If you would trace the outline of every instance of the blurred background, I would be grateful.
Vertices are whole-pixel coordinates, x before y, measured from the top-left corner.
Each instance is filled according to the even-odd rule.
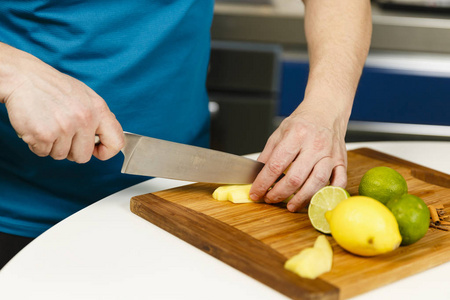
[[[211,59],[207,85],[210,96],[211,126],[211,148],[241,155],[261,151],[268,137],[284,118],[289,115],[302,100],[308,74],[308,58],[303,24],[304,6],[300,0],[216,0],[214,20],[211,31],[212,37]],[[346,142],[394,140],[427,140],[450,141],[450,0],[372,0],[373,30],[371,48],[357,92],[346,138]]]

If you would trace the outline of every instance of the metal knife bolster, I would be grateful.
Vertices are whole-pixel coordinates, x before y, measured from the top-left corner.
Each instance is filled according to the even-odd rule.
[[[125,136],[126,144],[122,151],[125,157],[122,169],[122,173],[147,176],[167,178],[187,181],[226,184],[247,184],[252,183],[265,164],[248,158],[219,151],[172,142],[166,141],[125,132]]]

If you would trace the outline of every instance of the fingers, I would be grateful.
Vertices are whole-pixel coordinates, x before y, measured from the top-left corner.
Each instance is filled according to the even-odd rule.
[[[62,136],[58,138],[57,138],[53,144],[50,152],[49,155],[50,156],[56,160],[62,160],[68,157],[71,150],[72,141],[70,137]]]
[[[69,160],[79,163],[84,163],[88,162],[91,158],[92,154],[95,144],[95,136],[94,132],[88,133],[81,133],[79,132],[74,135],[70,147],[69,152],[66,158]],[[51,156],[54,158],[56,157]]]
[[[287,198],[299,189],[307,179],[311,172],[317,162],[325,157],[330,157],[332,149],[330,131],[323,128],[318,128],[302,120],[295,120],[292,118],[284,122],[269,140],[268,144],[260,156],[266,164],[253,183],[250,198],[255,201],[264,197],[264,200],[269,203],[274,203],[282,201]],[[291,166],[285,177],[281,180],[267,193],[269,189],[290,164]]]
[[[112,113],[108,111],[101,121],[99,126],[96,131],[88,128],[81,128],[73,132],[61,132],[49,133],[45,135],[39,134],[39,131],[27,133],[20,137],[29,145],[30,150],[37,155],[42,157],[49,156],[57,160],[67,159],[79,163],[85,163],[89,161],[92,155],[101,160],[106,160],[116,155],[124,147],[124,140],[123,131],[121,126]],[[95,138],[96,132],[102,141],[99,145],[95,145]]]
[[[288,203],[287,208],[289,211],[294,212],[298,211],[305,207],[313,195],[321,188],[327,185],[329,182],[333,168],[333,161],[331,157],[327,157],[319,161],[314,167],[310,175],[304,183],[301,188]]]
[[[84,107],[78,108],[74,106],[67,107],[62,105],[57,105],[50,110],[58,111],[57,115],[47,111],[41,113],[42,118],[28,118],[25,126],[21,127],[21,136],[24,142],[28,144],[31,151],[37,155],[42,157],[49,156],[56,160],[67,159],[79,163],[85,163],[90,160],[94,147],[95,126],[97,117],[92,117],[94,113],[91,110]]]
[[[8,97],[8,101],[5,103],[12,126],[34,154],[42,157],[49,156],[57,160],[67,159],[79,163],[87,163],[94,154],[100,159],[105,160],[117,154],[123,146],[124,140],[121,126],[109,109],[105,101],[91,89],[81,82],[50,68],[40,65],[45,76],[39,77],[34,76],[23,84],[20,89],[15,89]],[[102,145],[95,147],[95,134],[102,135]]]
[[[25,133],[18,136],[28,145],[30,150],[37,155],[41,157],[50,156],[58,160],[65,159],[70,149],[71,139],[63,136],[58,137],[58,135],[50,131],[46,131],[43,134],[36,125],[34,131],[28,131]]]
[[[22,136],[23,141],[27,143],[32,152],[41,157],[49,156],[56,160],[60,160],[67,159],[79,163],[85,163],[90,160],[94,147],[94,133],[88,134],[80,130],[80,131],[72,133],[56,133],[44,135],[37,133],[30,132]]]
[[[101,160],[106,160],[114,156],[124,147],[125,143],[124,136],[122,128],[119,123],[116,119],[114,115],[110,111],[108,117],[103,118],[96,132],[100,139],[100,143],[95,146],[93,153],[94,156]]]
[[[289,164],[289,161],[269,160],[264,167],[258,175],[253,184],[252,183],[252,188],[250,194],[250,198],[255,201],[261,199],[265,195],[268,190],[283,172]]]
[[[319,163],[316,162],[321,158],[314,155],[308,154],[308,151],[303,151],[305,152],[300,153],[299,157],[292,163],[290,168],[286,175],[266,194],[264,200],[268,203],[277,203],[282,201],[286,199],[290,196],[298,191],[304,184],[309,177],[313,176],[322,175],[322,173],[318,174],[317,170],[314,172],[315,165],[321,169],[318,170],[322,171],[321,165],[323,165],[323,162]],[[322,179],[327,182],[329,178],[329,174],[324,174],[326,178]],[[327,158],[322,160],[327,162],[331,159]],[[326,167],[331,167],[327,165]]]
[[[271,143],[266,146],[259,159],[265,163],[265,165],[253,183],[250,193],[250,198],[254,201],[260,200],[295,158],[298,152],[297,145],[284,142],[275,145]],[[267,159],[267,161],[263,160]]]
[[[38,156],[43,157],[47,156],[51,153],[53,143],[51,142],[40,142],[31,135],[27,134],[22,136],[22,140],[26,143],[27,143],[30,150]]]
[[[344,188],[347,186],[347,167],[344,165],[339,165],[335,167],[331,178],[331,182],[330,185],[331,185]]]

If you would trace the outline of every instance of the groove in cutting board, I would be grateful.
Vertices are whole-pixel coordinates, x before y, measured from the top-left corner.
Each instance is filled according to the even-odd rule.
[[[333,269],[316,280],[303,279],[283,269],[284,261],[306,247],[311,247],[319,234],[311,225],[305,210],[299,213],[289,213],[283,205],[271,205],[262,203],[236,204],[214,200],[211,195],[218,185],[198,183],[145,195],[136,196],[131,199],[131,210],[138,215],[265,284],[292,298],[320,298],[331,299],[352,297],[446,262],[450,260],[450,236],[448,232],[430,229],[424,238],[414,244],[384,255],[368,258],[351,255],[335,243],[331,236],[327,237],[333,248]],[[348,182],[347,189],[351,195],[356,195],[361,177],[369,169],[376,166],[386,166],[394,168],[405,177],[410,193],[422,197],[427,204],[443,204],[448,214],[450,209],[450,190],[444,187],[450,185],[450,176],[446,174],[370,149],[364,148],[348,151]]]
[[[450,175],[432,169],[403,159],[380,152],[367,148],[362,148],[351,151],[354,153],[358,153],[368,157],[383,161],[388,162],[407,167],[411,169],[411,175],[420,180],[436,185],[448,188],[450,188]]]

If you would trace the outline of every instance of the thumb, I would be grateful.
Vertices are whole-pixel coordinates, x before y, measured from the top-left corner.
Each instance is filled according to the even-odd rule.
[[[107,118],[103,118],[98,127],[96,131],[96,135],[99,139],[99,143],[96,143],[93,152],[93,156],[101,160],[106,160],[111,158],[117,154],[125,145],[125,141],[122,127],[115,117],[111,112]]]

